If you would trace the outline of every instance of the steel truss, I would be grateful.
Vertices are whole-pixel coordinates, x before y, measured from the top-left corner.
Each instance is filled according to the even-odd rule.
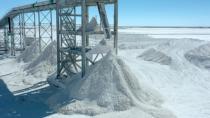
[[[4,43],[6,52],[8,52],[10,47],[9,44],[10,42],[8,32],[9,31],[8,26],[5,26],[4,29]]]
[[[4,30],[2,29],[0,29],[0,48],[4,47]]]
[[[94,64],[99,56],[100,54],[104,55],[101,53],[97,54],[95,54],[95,58],[91,59],[90,59],[86,57],[86,53],[91,49],[89,45],[89,36],[87,29],[88,19],[88,5],[87,5],[85,0],[82,0],[81,4],[80,5],[81,10],[80,14],[77,14],[76,9],[76,5],[71,5],[67,7],[66,6],[65,4],[63,7],[61,2],[60,4],[57,0],[56,9],[57,23],[56,21],[57,27],[57,77],[58,79],[62,78],[66,76],[70,76],[73,74],[81,72],[83,78],[89,65]],[[118,9],[117,0],[114,6],[114,43],[113,47],[115,48],[117,54],[117,52],[118,24]],[[98,4],[100,9],[103,5],[103,8],[98,12],[102,13],[100,17],[104,19],[104,21],[108,19],[107,18],[104,5],[102,1],[102,4]],[[106,36],[105,38],[111,38],[110,34],[110,30],[108,25],[108,21],[107,20],[104,24],[104,28]],[[81,21],[81,29],[77,31],[76,25],[77,27],[77,20],[76,22],[77,17],[80,17]],[[77,34],[81,34],[81,39],[77,38]]]
[[[4,53],[7,53],[7,42],[6,38],[5,31],[4,29],[0,29],[0,55]]]
[[[98,7],[99,12],[106,39],[110,39],[112,35],[111,34],[108,20],[105,8],[105,4],[114,4],[114,29],[113,33],[114,37],[114,42],[113,46],[117,54],[118,30],[118,0],[56,0],[49,2],[50,1],[42,2],[38,3],[27,6],[19,7],[13,10],[0,21],[0,28],[5,24],[9,24],[8,28],[5,28],[4,34],[5,36],[5,44],[10,41],[10,45],[11,55],[15,55],[16,49],[25,49],[25,42],[27,38],[33,38],[34,40],[39,39],[39,47],[40,51],[48,45],[53,39],[53,31],[52,10],[56,9],[56,24],[57,50],[57,79],[62,78],[66,76],[71,76],[72,74],[81,73],[83,78],[84,74],[85,76],[86,71],[90,65],[95,63],[98,59],[100,54],[101,54],[103,58],[103,52],[91,55],[92,59],[86,57],[86,53],[91,50],[89,38],[89,33],[87,29],[89,18],[88,7],[93,6]],[[79,29],[77,28],[78,24],[82,27]],[[77,19],[82,20],[77,24]],[[38,29],[38,35],[36,34]],[[36,25],[36,20],[38,22]],[[76,11],[79,10],[79,12]],[[38,16],[38,18],[35,17]]]
[[[33,39],[36,40],[36,16],[35,12],[31,12],[29,13],[24,13],[24,18],[23,16],[24,20],[24,29],[25,31],[24,32],[25,38],[29,38],[27,37],[31,38],[35,38]]]
[[[13,47],[15,51],[20,50],[22,51],[24,48],[24,25],[23,14],[21,14],[17,15],[17,16],[13,18],[13,23],[14,27],[13,25],[14,30],[13,34],[14,36],[14,40],[13,44],[14,42],[14,47]]]
[[[40,53],[44,47],[45,48],[51,41],[52,43],[53,38],[52,13],[52,9],[49,9],[49,10],[42,11],[44,10],[39,10],[38,12],[33,11],[35,12],[24,13],[24,12],[12,18],[11,19],[10,29],[11,29],[10,33],[11,43],[11,55],[15,56],[15,51],[20,50],[24,50],[25,48],[25,40],[28,38],[35,40],[39,39],[39,47]],[[36,24],[37,20],[38,20],[38,39],[37,36],[37,28]],[[38,19],[35,17],[38,15]],[[37,14],[35,13],[39,13]]]
[[[39,49],[40,51],[44,48],[50,43],[53,41],[53,30],[52,15],[52,9],[48,9],[50,10],[40,11],[38,11],[38,20],[39,24],[38,22],[39,34]]]
[[[34,38],[35,41],[36,39],[36,17],[35,12],[29,13],[24,13],[24,12],[19,14],[14,17],[10,18],[10,28],[9,33],[11,40],[11,55],[14,56],[15,56],[16,51],[23,51],[25,48],[25,42],[26,38]]]
[[[77,41],[76,34],[77,36],[76,25],[76,15],[77,17],[76,11],[76,7],[62,8],[62,6],[58,6],[56,10],[57,20],[57,61],[57,67],[58,75],[59,79],[62,75],[68,74],[66,75],[71,75],[80,71],[81,69],[81,65],[78,63],[81,62],[81,58],[79,53],[77,53],[77,50],[79,50],[79,47],[77,45]]]

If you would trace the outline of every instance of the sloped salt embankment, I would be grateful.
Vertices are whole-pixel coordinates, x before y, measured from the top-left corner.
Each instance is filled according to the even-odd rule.
[[[24,52],[20,54],[17,58],[17,60],[18,62],[23,61],[25,63],[31,62],[32,61],[36,58],[38,57],[39,53],[39,48],[38,43],[40,42],[36,41],[33,41],[30,46],[26,47],[27,48],[23,51]]]
[[[17,61],[19,62],[21,61],[25,63],[23,68],[25,69],[23,71],[30,75],[32,75],[39,78],[47,78],[48,75],[51,74],[56,71],[57,55],[56,45],[56,41],[51,42],[40,54],[39,50],[38,41],[33,41],[31,45],[27,47],[25,51],[24,51],[18,56]]]
[[[137,79],[132,73],[122,60],[110,52],[107,56],[91,67],[84,78],[80,78],[80,74],[68,79],[65,83],[65,88],[60,90],[54,95],[49,98],[47,102],[54,110],[64,114],[78,114],[93,115],[97,115],[103,113],[118,111],[124,111],[136,107],[141,113],[139,117],[147,116],[149,118],[175,118],[170,112],[166,110],[161,107],[162,102],[163,102],[160,96],[156,91],[152,90],[140,83],[139,83]]]
[[[28,73],[38,76],[42,76],[43,72],[48,73],[46,74],[50,74],[56,71],[57,58],[56,41],[54,41],[50,43],[41,54],[28,65],[25,69]]]
[[[210,70],[210,44],[208,44],[210,43],[206,44],[199,46],[199,47],[189,51],[185,54],[185,57],[188,61],[197,66],[204,69]]]
[[[164,65],[170,65],[172,61],[172,58],[168,56],[162,52],[156,50],[152,48],[152,49],[147,50],[142,54],[139,56],[137,57],[143,59],[144,61],[148,61],[158,63]]]

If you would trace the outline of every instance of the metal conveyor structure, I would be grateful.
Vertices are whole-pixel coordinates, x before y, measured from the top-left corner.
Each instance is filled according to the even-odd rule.
[[[49,0],[47,1],[39,2],[14,8],[5,15],[0,21],[0,36],[2,33],[2,38],[4,43],[4,47],[5,51],[10,52],[12,56],[15,56],[16,51],[24,51],[28,44],[27,41],[30,40],[38,41],[39,47],[40,52],[51,42],[56,38],[57,44],[57,78],[60,79],[64,78],[66,76],[70,76],[74,74],[79,73],[83,76],[85,75],[86,71],[90,65],[95,63],[97,57],[99,56],[100,52],[96,54],[92,55],[93,59],[87,58],[87,53],[92,50],[92,46],[90,44],[90,40],[89,35],[98,34],[99,32],[95,31],[88,31],[88,29],[95,29],[89,27],[96,24],[96,20],[92,19],[89,23],[89,7],[96,7],[100,16],[100,20],[103,27],[103,32],[100,32],[104,34],[104,39],[113,40],[113,48],[117,54],[118,31],[118,0]],[[113,19],[114,23],[113,28],[110,28],[107,15],[106,9],[106,5],[112,5],[114,14]],[[77,28],[79,24],[81,27]],[[113,31],[110,30],[113,29]]]

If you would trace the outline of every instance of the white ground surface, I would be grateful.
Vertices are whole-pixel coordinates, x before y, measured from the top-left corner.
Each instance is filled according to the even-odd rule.
[[[161,94],[164,101],[163,107],[168,109],[179,118],[210,118],[210,72],[208,69],[200,67],[186,59],[185,54],[192,50],[197,49],[203,45],[210,43],[206,40],[210,39],[209,34],[209,29],[187,29],[187,33],[182,31],[179,29],[172,29],[175,31],[165,31],[167,34],[181,32],[181,37],[177,37],[173,35],[164,36],[158,39],[152,38],[145,35],[143,36],[138,34],[146,34],[151,29],[145,29],[144,33],[139,33],[143,30],[135,29],[122,29],[120,34],[119,47],[119,57],[123,59],[130,68],[139,81],[151,88],[156,90]],[[55,113],[48,109],[44,102],[48,97],[55,92],[45,83],[46,79],[49,74],[45,71],[41,72],[43,76],[39,77],[27,73],[24,69],[29,63],[18,63],[13,57],[4,59],[0,59],[0,117],[4,118],[17,117],[21,117],[25,118],[32,117],[44,117],[55,118],[59,117],[64,118],[68,117],[75,118],[88,118],[91,116],[79,115],[64,115],[57,113]],[[143,115],[144,113],[138,108],[131,108],[130,110],[118,112],[112,112],[95,116],[97,118],[135,118]],[[163,56],[159,59],[147,61],[138,57],[150,49],[154,49],[162,53],[161,54],[171,58],[171,63],[162,64],[155,60],[162,60]],[[208,59],[210,50],[207,49],[202,56]],[[185,38],[196,38],[192,35],[201,40],[189,39]],[[207,63],[202,62],[202,65],[208,64],[208,60]],[[199,35],[193,35],[195,34],[200,34],[203,33],[199,38]],[[146,114],[143,118],[149,118]],[[206,38],[202,37],[205,32]],[[164,32],[161,30],[156,34]],[[151,55],[143,55],[147,57]],[[197,52],[200,53],[199,49]]]
[[[210,41],[210,28],[207,29],[203,28],[192,28],[194,29],[190,28],[127,28],[129,29],[124,28],[126,29],[121,29],[118,31],[124,34],[145,34],[155,38],[189,38],[205,40]]]
[[[128,66],[124,62],[124,61],[114,55],[113,53],[109,52],[104,58],[94,65],[90,67],[90,69],[82,79],[80,74],[68,79],[67,81],[63,82],[65,86],[64,89],[60,90],[50,97],[47,101],[53,109],[60,113],[72,115],[70,114],[83,114],[93,116],[105,113],[114,112],[125,111],[135,107],[140,113],[137,117],[160,118],[175,118],[175,116],[169,111],[163,108],[162,107],[163,100],[162,99],[158,92],[152,89],[148,88],[142,81],[138,82],[138,80],[130,70]]]

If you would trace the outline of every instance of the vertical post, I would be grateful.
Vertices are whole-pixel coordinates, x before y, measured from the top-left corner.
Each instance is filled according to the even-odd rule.
[[[90,23],[89,22],[89,10],[87,6],[85,12],[86,10],[86,24]],[[89,46],[89,36],[90,35],[86,34],[86,46]],[[86,61],[86,69],[89,65],[89,62],[87,58]]]
[[[41,23],[40,19],[41,21],[40,16],[40,9],[38,12],[38,22],[39,36],[39,52],[41,52]]]
[[[53,29],[52,16],[52,9],[50,9],[50,22],[51,34],[50,33],[51,37],[50,35],[51,43],[53,40]]]
[[[18,28],[19,32],[19,36],[20,40],[19,38],[19,44],[20,46],[19,47],[22,52],[24,48],[23,47],[23,29],[22,31],[23,24],[22,13],[20,13],[19,16],[19,30]]]
[[[74,7],[74,14],[75,14],[74,18],[74,22],[73,22],[75,26],[74,27],[74,31],[76,34],[74,35],[73,35],[75,40],[74,41],[74,45],[75,49],[77,46],[77,18],[76,13],[77,15],[77,9],[75,5]],[[74,59],[76,62],[76,57]],[[80,20],[80,22],[81,22],[81,21]],[[75,56],[76,56],[76,55],[75,54]]]
[[[116,0],[114,4],[114,48],[116,52],[117,55],[118,53],[118,0]]]
[[[7,29],[8,28],[4,27],[4,42],[6,53],[8,49],[8,46],[7,43],[8,45],[7,40],[8,40],[7,37]]]
[[[59,33],[60,35],[60,23],[59,25],[60,21],[59,15],[60,11],[59,6],[58,4],[59,0],[56,0],[56,29],[57,43],[57,77],[58,79],[60,77],[61,67],[60,61],[61,63],[60,54],[60,50],[61,44],[60,37]]]
[[[14,23],[13,18],[10,17],[9,19],[10,25],[10,29],[11,43],[11,55],[14,56],[15,56],[15,48],[14,35]]]
[[[25,28],[25,16],[23,11],[22,16],[22,28],[23,42],[23,49],[25,49],[26,43],[25,39],[26,41]]]
[[[82,77],[84,77],[86,69],[86,26],[87,24],[86,21],[87,23],[86,18],[86,6],[87,8],[86,4],[86,0],[82,0]]]
[[[35,11],[33,12],[34,18],[34,37],[36,41],[36,15]]]
[[[19,14],[18,17],[18,25],[19,25],[17,30],[19,30],[18,34],[20,39],[19,40],[19,47],[21,51],[22,49],[22,33],[21,26],[22,28],[21,23],[21,14]]]
[[[87,6],[85,11],[86,13],[85,12],[86,15],[86,22],[88,25],[89,21],[89,10]],[[86,46],[89,46],[89,36],[90,35],[86,34]]]

